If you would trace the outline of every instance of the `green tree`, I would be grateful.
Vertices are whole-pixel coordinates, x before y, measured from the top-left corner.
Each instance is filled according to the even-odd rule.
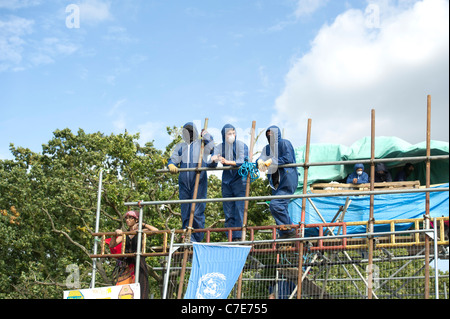
[[[15,159],[0,162],[0,208],[2,208],[0,249],[2,260],[0,267],[0,297],[29,298],[61,298],[61,289],[65,287],[66,265],[74,264],[79,267],[81,283],[87,284],[91,265],[89,254],[93,245],[93,238],[90,234],[94,231],[99,169],[104,168],[103,180],[101,226],[101,231],[110,231],[123,226],[123,215],[127,209],[122,203],[132,200],[156,200],[160,198],[175,198],[177,193],[173,178],[155,174],[156,169],[163,166],[168,154],[155,149],[151,142],[141,147],[137,142],[139,135],[122,134],[106,136],[100,133],[86,134],[81,128],[76,135],[68,129],[54,131],[54,138],[43,146],[42,154],[34,153],[27,149],[11,145],[11,151]],[[170,218],[157,207],[148,207],[145,214],[146,222],[162,229],[169,227],[179,227],[179,218]],[[111,283],[101,261],[98,272],[104,284]]]
[[[97,200],[100,168],[104,170],[102,182],[100,232],[106,232],[125,227],[122,217],[129,208],[124,206],[124,202],[141,200],[148,201],[178,199],[177,175],[156,173],[156,170],[164,167],[174,147],[180,140],[180,128],[172,127],[166,130],[173,139],[164,151],[158,150],[150,141],[143,146],[138,143],[139,135],[123,134],[105,135],[99,132],[89,134],[80,129],[75,135],[70,129],[56,130],[52,139],[42,146],[42,153],[36,153],[26,148],[11,145],[10,149],[15,159],[0,161],[0,278],[0,298],[62,298],[62,290],[66,290],[67,266],[75,265],[79,268],[81,288],[88,288],[91,278],[92,261],[89,257],[93,247]],[[181,229],[180,205],[144,206],[144,221],[160,229]],[[206,226],[223,227],[223,216],[222,203],[207,204],[206,214]],[[113,263],[106,259],[99,259],[96,286],[110,285]],[[147,258],[151,276],[151,290],[158,295],[163,279],[153,268],[161,266],[159,258]],[[250,201],[249,214],[249,224],[269,223],[263,207]],[[221,198],[220,178],[210,175],[208,197]],[[262,180],[252,184],[252,195],[267,193]],[[151,238],[151,245],[162,245],[162,237]]]

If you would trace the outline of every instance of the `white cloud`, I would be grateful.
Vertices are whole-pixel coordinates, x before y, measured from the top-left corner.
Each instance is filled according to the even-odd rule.
[[[108,113],[109,116],[110,114],[110,116],[115,114],[120,111],[119,110],[119,109],[122,104],[126,102],[126,99],[121,99],[116,102]]]
[[[53,37],[49,37],[47,38],[41,39],[38,41],[30,41],[33,45],[35,49],[29,54],[29,58],[31,62],[35,65],[47,64],[54,63],[56,57],[63,55],[70,55],[78,50],[78,46],[66,40]]]
[[[0,20],[0,71],[2,71],[19,66],[22,60],[24,48],[26,44],[26,42],[23,37],[31,33],[32,34],[34,21],[32,20],[15,16],[11,16],[8,20]]]
[[[85,23],[90,24],[97,24],[97,23],[112,19],[112,15],[110,11],[110,3],[98,0],[85,0],[79,4],[80,12],[80,18],[81,24]]]
[[[122,111],[121,106],[128,101],[125,99],[120,99],[122,100],[118,100],[108,112],[107,114],[108,116],[113,118],[112,122],[115,132],[123,132],[126,128],[126,115],[124,111]]]
[[[268,29],[269,32],[277,32],[282,30],[288,26],[295,24],[301,19],[307,17],[311,17],[314,13],[325,5],[329,0],[297,0],[296,6],[293,12],[284,20],[280,21],[274,25],[270,26]]]
[[[54,36],[50,36],[39,38],[40,33],[36,29],[42,21],[24,18],[12,15],[7,18],[0,18],[0,72],[9,70],[16,71],[20,71],[38,65],[53,63],[59,56],[70,55],[78,50],[79,46],[66,39]]]
[[[42,2],[39,0],[0,0],[0,8],[14,10],[38,5]]]
[[[140,137],[139,142],[143,145],[148,142],[151,142],[160,138],[164,138],[164,139],[168,140],[168,136],[166,132],[166,126],[164,123],[160,122],[156,122],[148,121],[148,122],[141,124],[137,125],[137,132],[141,133],[140,134]]]
[[[103,38],[106,40],[118,43],[127,44],[133,43],[137,43],[138,41],[137,39],[129,35],[126,28],[118,26],[112,26],[108,28],[108,32],[107,33]]]
[[[230,91],[224,92],[220,94],[213,94],[213,98],[214,98],[216,104],[220,106],[226,106],[230,108],[239,109],[245,106],[244,98],[247,93],[248,92],[237,90],[233,90],[235,91]]]
[[[370,136],[371,108],[376,110],[376,135],[398,136],[411,143],[425,141],[426,121],[426,95],[430,94],[432,98],[432,139],[448,141],[449,79],[449,3],[445,0],[424,0],[411,5],[411,1],[404,2],[395,8],[385,1],[371,1],[370,6],[378,6],[379,18],[379,25],[374,25],[364,11],[351,9],[339,15],[331,25],[324,25],[318,33],[311,45],[310,51],[295,61],[285,78],[285,88],[275,103],[276,114],[271,121],[285,128],[287,137],[293,140],[295,145],[305,144],[307,119],[312,118],[312,133],[311,137],[313,142],[350,144],[365,136]]]
[[[328,0],[298,0],[297,6],[295,12],[295,14],[296,18],[300,18],[304,16],[310,15],[320,8],[325,5]]]
[[[260,66],[258,69],[259,76],[261,83],[263,87],[263,88],[267,88],[270,86],[270,82],[269,77],[266,70],[265,66]]]

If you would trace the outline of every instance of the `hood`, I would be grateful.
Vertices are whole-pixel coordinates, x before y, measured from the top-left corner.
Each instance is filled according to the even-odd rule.
[[[222,135],[222,146],[221,155],[226,158],[232,160],[236,159],[236,147],[237,135],[236,133],[235,140],[232,145],[227,143],[226,142],[226,132],[230,129],[236,130],[234,126],[230,124],[225,124],[221,131]],[[232,155],[233,156],[232,158],[228,157]],[[231,153],[227,153],[231,151],[233,152]],[[225,155],[228,154],[230,155]]]
[[[357,164],[356,165],[355,163],[354,168],[355,173],[357,169],[361,169],[360,168],[364,171],[364,165],[359,163]]]
[[[223,143],[227,142],[225,140],[225,136],[228,130],[230,129],[235,130],[235,127],[233,125],[229,124],[225,124],[222,129],[221,131],[222,137],[222,141]],[[237,133],[236,135],[236,140],[237,138]]]
[[[278,126],[273,125],[271,126],[266,130],[266,135],[268,131],[270,131],[274,132],[274,134],[276,138],[276,140],[274,141],[279,142],[281,139],[281,131]]]
[[[276,140],[278,143],[281,139],[281,131],[279,127],[275,125],[271,125],[273,126],[268,126],[270,127],[266,130],[266,134],[270,131],[274,132],[276,139]]]
[[[386,172],[387,172],[387,171],[386,167],[384,163],[377,163],[376,165],[375,172],[381,171]]]
[[[188,122],[183,126],[182,135],[183,140],[188,144],[189,144],[193,141],[197,140],[198,138],[198,132],[196,127],[194,123],[192,122]],[[190,136],[189,131],[191,131],[193,132],[192,141],[190,140]]]

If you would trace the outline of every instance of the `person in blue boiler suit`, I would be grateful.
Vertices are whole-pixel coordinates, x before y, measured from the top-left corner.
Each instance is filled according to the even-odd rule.
[[[390,173],[387,169],[384,163],[377,163],[375,169],[375,182],[392,182],[392,177]]]
[[[246,157],[248,157],[248,146],[243,142],[236,139],[236,132],[235,127],[230,124],[226,124],[222,129],[222,143],[215,147],[211,159],[216,167],[218,162],[221,162],[223,166],[241,166],[244,162]],[[224,198],[231,197],[244,197],[246,193],[246,189],[247,179],[240,176],[237,169],[232,170],[224,170],[222,174],[222,195]],[[236,201],[234,202],[226,201],[222,203],[225,217],[225,227],[242,227],[244,214],[245,201]],[[232,241],[240,241],[242,236],[242,231],[232,231]]]
[[[168,168],[172,174],[178,173],[178,166],[181,168],[197,168],[200,154],[202,139],[199,138],[198,132],[196,127],[192,122],[188,122],[183,126],[182,135],[183,141],[177,144],[168,162]],[[178,180],[179,184],[179,199],[193,199],[194,190],[195,186],[196,172],[191,171],[189,172],[180,172]],[[196,203],[192,228],[197,229],[203,229],[205,225],[205,220],[204,211],[207,203]],[[207,167],[207,157],[213,152],[214,144],[212,136],[206,132],[202,132],[202,136],[204,141],[204,150],[201,167]],[[207,171],[201,171],[200,176],[197,195],[197,199],[205,199],[207,196]],[[190,213],[192,204],[181,204],[182,227],[185,229],[189,226]],[[201,242],[205,233],[195,233],[191,235],[191,241],[196,242]]]
[[[360,163],[358,163],[354,165],[354,172],[348,175],[346,182],[349,184],[356,184],[369,183],[369,178],[368,174],[364,172],[364,165]]]
[[[266,131],[266,136],[268,140],[269,144],[264,147],[260,156],[256,162],[260,171],[267,172],[270,186],[272,189],[272,195],[292,195],[297,190],[299,173],[296,168],[280,168],[277,166],[296,162],[294,149],[290,141],[281,138],[281,130],[276,126],[270,126]],[[277,225],[291,225],[292,223],[288,210],[290,199],[272,199],[269,206],[271,213],[274,218]],[[279,230],[279,238],[292,238],[296,237],[295,230]]]

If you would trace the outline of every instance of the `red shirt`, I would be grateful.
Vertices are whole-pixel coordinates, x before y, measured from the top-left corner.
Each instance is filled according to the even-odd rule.
[[[110,247],[110,250],[111,254],[119,254],[121,253],[122,243],[120,243],[114,247]],[[112,238],[109,238],[105,240],[105,243],[109,246],[111,239]]]

